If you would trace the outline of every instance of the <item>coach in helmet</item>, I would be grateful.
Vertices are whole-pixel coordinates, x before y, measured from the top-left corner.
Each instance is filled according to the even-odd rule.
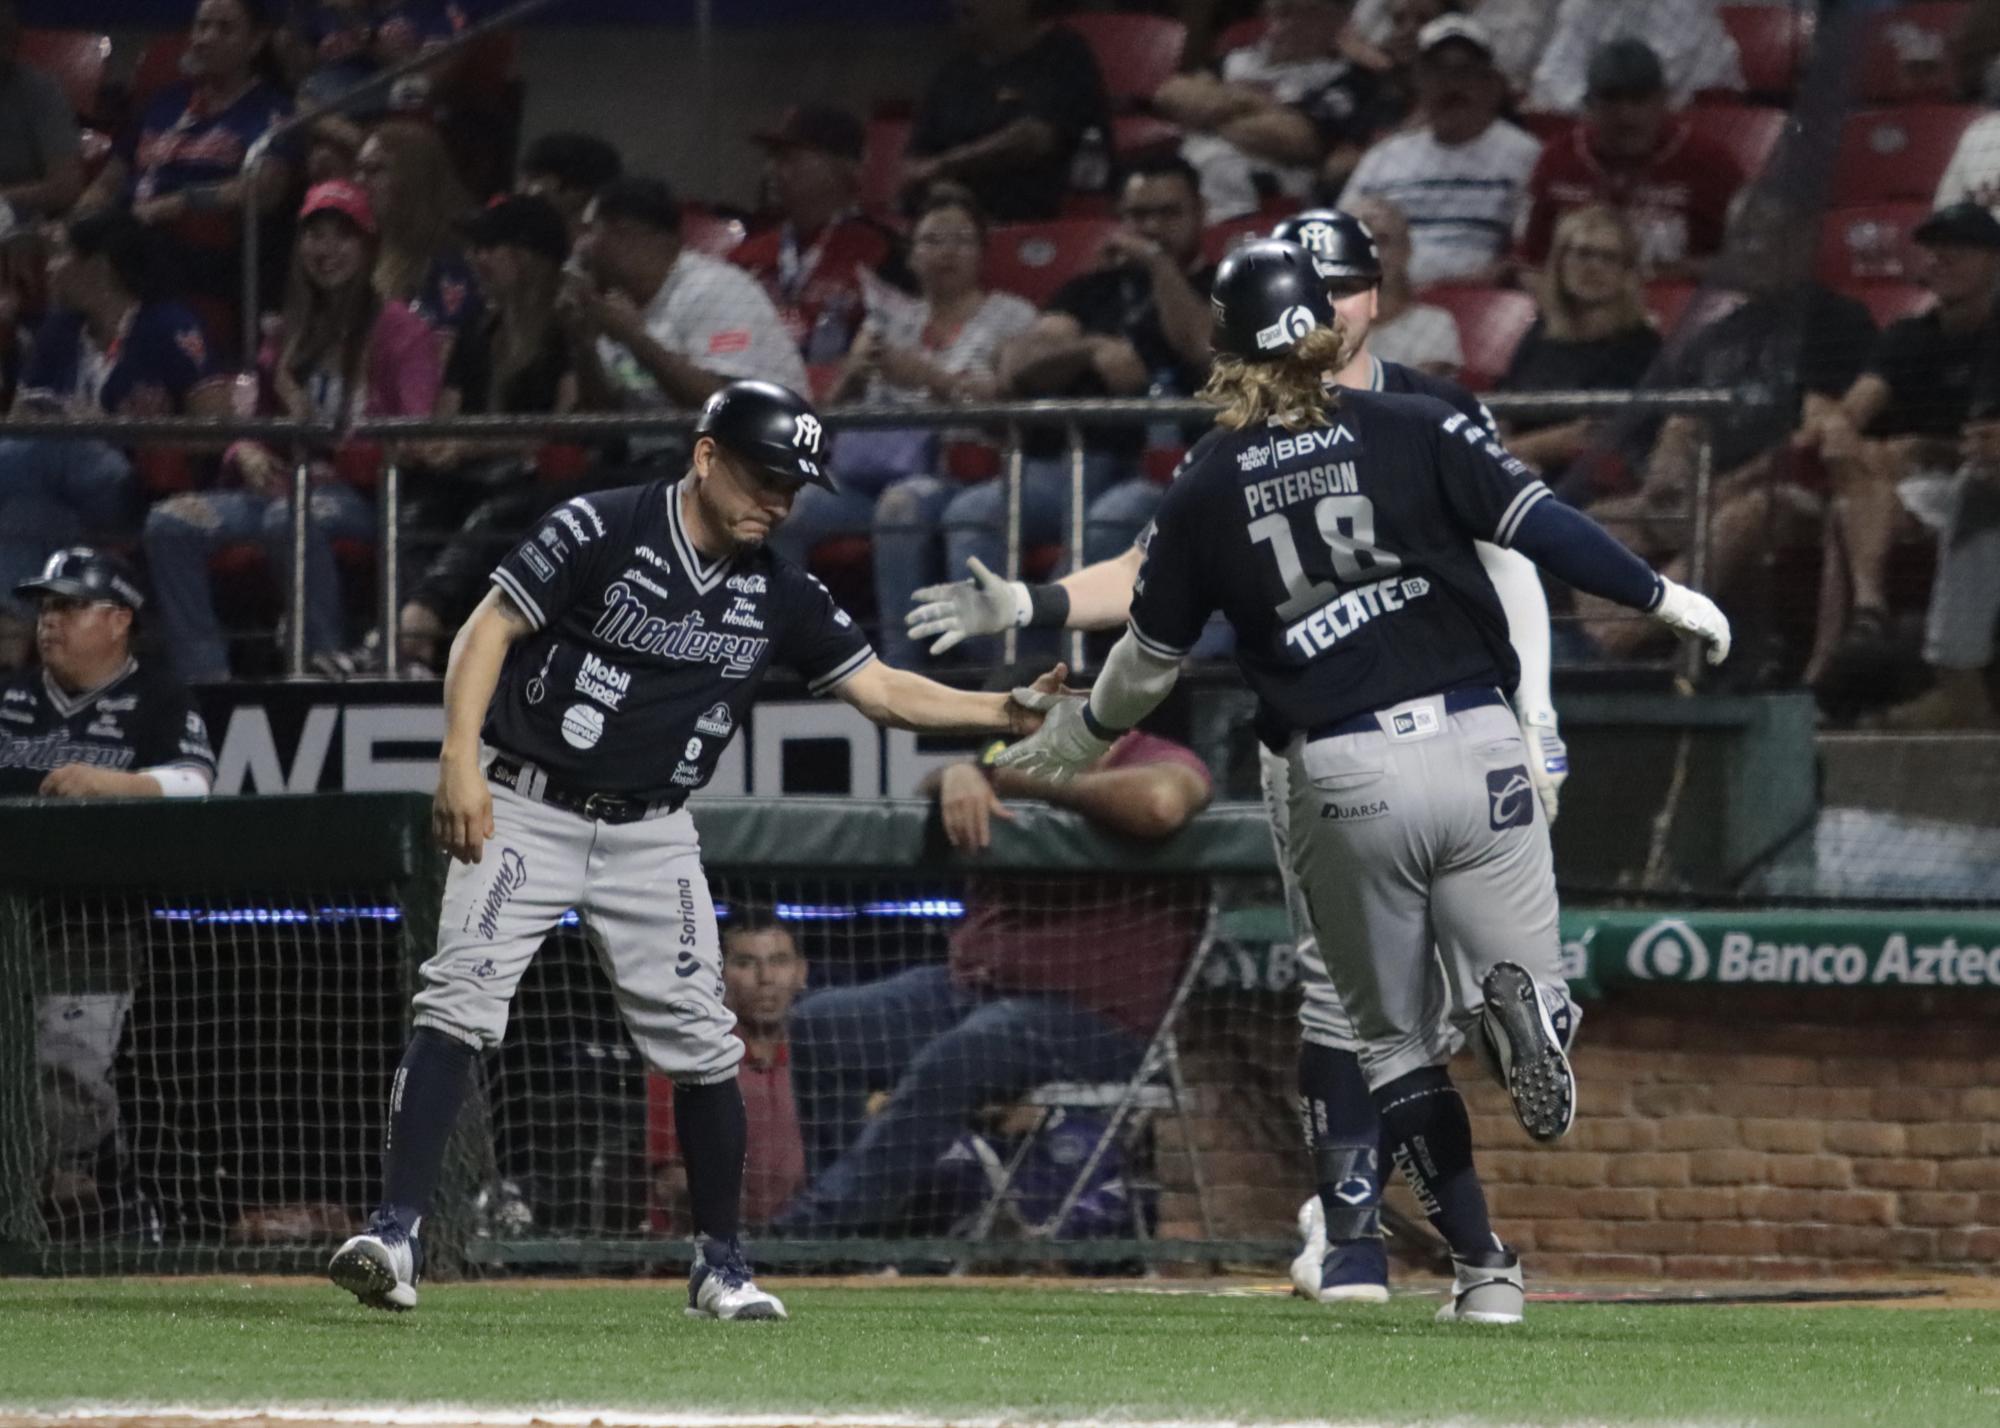
[[[133,651],[134,623],[146,600],[130,568],[118,557],[81,546],[55,552],[37,576],[16,586],[13,594],[36,603],[35,637],[40,663],[15,673],[0,689],[0,796],[89,797],[189,797],[207,794],[216,768],[204,722],[183,687],[167,673],[142,666]]]

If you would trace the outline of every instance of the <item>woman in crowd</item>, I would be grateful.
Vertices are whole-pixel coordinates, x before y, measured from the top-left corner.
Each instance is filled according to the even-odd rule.
[[[997,359],[1001,342],[1033,325],[1036,310],[1022,298],[980,285],[987,232],[984,218],[970,192],[956,185],[934,185],[913,227],[909,264],[921,298],[869,288],[870,315],[858,334],[834,388],[833,401],[862,401],[883,405],[924,405],[991,400],[998,394]],[[817,543],[838,535],[873,532],[875,579],[882,624],[880,651],[891,664],[903,665],[915,651],[899,618],[913,590],[935,578],[939,517],[959,486],[936,475],[949,434],[930,429],[903,428],[844,432],[837,441],[838,494],[803,487],[790,516],[772,536],[774,548],[801,564]]]
[[[414,119],[390,119],[376,128],[360,148],[354,171],[381,223],[381,243],[374,274],[377,291],[386,299],[406,305],[439,335],[441,363],[448,363],[453,342],[480,319],[477,287],[454,226],[472,204],[435,129]]]
[[[1567,212],[1555,227],[1548,263],[1540,278],[1540,315],[1520,345],[1499,387],[1510,392],[1628,389],[1639,385],[1661,348],[1661,338],[1649,320],[1644,303],[1638,238],[1623,216],[1607,206],[1587,206]],[[1540,469],[1552,484],[1590,444],[1596,424],[1588,419],[1530,418],[1506,423],[1508,449]]]
[[[436,340],[409,308],[379,297],[371,279],[379,253],[378,225],[365,194],[352,184],[335,180],[310,190],[302,208],[283,315],[260,356],[265,410],[271,414],[337,425],[360,417],[429,415],[436,404],[441,381]],[[259,540],[284,584],[292,573],[293,469],[277,451],[244,441],[225,454],[225,481],[215,489],[172,497],[153,508],[142,536],[171,652],[184,680],[219,679],[229,673],[227,652],[207,581],[209,556],[231,542]],[[372,501],[337,471],[334,452],[320,452],[312,458],[305,558],[305,645],[309,655],[340,646],[342,608],[332,544],[338,538],[371,539],[376,532]]]
[[[124,136],[79,205],[86,211],[129,201],[134,217],[176,240],[183,294],[194,299],[217,337],[233,337],[241,279],[241,238],[246,204],[270,215],[282,204],[293,179],[293,146],[277,144],[247,176],[242,167],[252,147],[291,114],[291,103],[274,81],[272,0],[200,0],[181,67],[187,78],[162,90],[147,106],[136,129]]]

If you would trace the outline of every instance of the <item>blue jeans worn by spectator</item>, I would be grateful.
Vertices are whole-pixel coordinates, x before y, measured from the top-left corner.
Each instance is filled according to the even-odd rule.
[[[129,460],[121,450],[100,442],[20,438],[0,440],[0,607],[18,619],[33,620],[32,611],[11,594],[18,583],[37,574],[49,555],[64,547],[93,539],[128,534],[134,522],[136,487]]]
[[[239,488],[189,493],[165,499],[153,508],[144,526],[143,543],[174,667],[184,681],[219,680],[229,676],[227,649],[209,585],[208,561],[226,545],[253,540],[261,544],[281,587],[289,592],[292,566],[292,504],[288,496],[271,496]],[[333,549],[335,539],[372,539],[377,526],[372,499],[345,484],[329,481],[312,485],[308,506],[305,576],[305,646],[307,655],[338,650],[342,644],[342,606]]]
[[[1036,1086],[1053,1081],[1122,1081],[1135,1073],[1145,1045],[1133,1033],[1060,996],[988,996],[954,983],[948,967],[927,965],[864,985],[820,990],[798,1004],[788,1031],[795,1093],[810,1183],[773,1221],[774,1234],[870,1230],[892,1222],[909,1194],[982,1107],[1010,1102]],[[893,1085],[888,1103],[871,1119],[866,1115],[869,1092]]]
[[[1005,571],[1007,484],[1004,475],[967,486],[930,476],[917,476],[888,488],[875,506],[874,543],[877,589],[883,615],[880,654],[891,666],[916,667],[925,648],[907,638],[902,618],[916,589],[942,580],[967,578],[967,560],[975,556],[996,572]],[[1068,543],[1072,487],[1070,464],[1066,457],[1026,459],[1021,469],[1021,548]],[[1125,474],[1128,464],[1122,457],[1095,452],[1086,454],[1084,494],[1088,504]],[[998,664],[1003,649],[999,636],[968,639],[951,655],[972,664]],[[1036,630],[1019,645],[1024,658],[1054,657],[1057,647],[1057,632]]]

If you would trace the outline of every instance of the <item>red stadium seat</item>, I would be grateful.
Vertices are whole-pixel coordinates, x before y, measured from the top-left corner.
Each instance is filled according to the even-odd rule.
[[[1515,351],[1537,316],[1536,302],[1529,295],[1518,290],[1446,284],[1421,289],[1417,300],[1449,310],[1457,323],[1465,359],[1458,380],[1474,390],[1488,390],[1508,369]]]
[[[1114,117],[1112,123],[1112,143],[1115,156],[1119,161],[1128,163],[1138,159],[1173,153],[1178,147],[1183,136],[1179,126],[1156,116],[1137,114],[1122,114]]]
[[[1259,15],[1232,23],[1217,34],[1211,45],[1211,55],[1214,60],[1219,61],[1230,52],[1255,45],[1261,40],[1269,25],[1269,21]]]
[[[1914,274],[1910,244],[1911,231],[1932,211],[1926,202],[1897,202],[1854,206],[1831,210],[1822,218],[1815,274],[1824,283],[1843,288],[1859,283],[1910,281]]]
[[[894,214],[898,207],[900,173],[912,126],[908,118],[875,117],[868,120],[857,195],[864,209],[878,215]]]
[[[1813,11],[1786,5],[1742,4],[1718,6],[1718,17],[1737,45],[1748,98],[1788,103],[1792,97],[1812,39],[1815,17]]]
[[[1663,337],[1673,338],[1683,330],[1692,331],[1705,326],[1735,309],[1744,300],[1740,294],[1718,289],[1703,289],[1697,284],[1679,280],[1660,280],[1645,285],[1645,307]]]
[[[1742,167],[1747,179],[1755,179],[1767,164],[1786,128],[1789,115],[1783,110],[1766,106],[1718,105],[1696,105],[1685,113],[1696,133],[1727,150]]]
[[[112,48],[108,36],[81,30],[27,30],[21,34],[19,60],[50,75],[59,82],[75,113],[87,120],[96,116],[105,67]]]
[[[1066,219],[1040,223],[1002,225],[993,230],[986,257],[985,274],[991,285],[1021,295],[1041,307],[1065,281],[1093,267],[1105,238],[1120,226],[1115,219]]]
[[[181,61],[189,43],[189,34],[184,30],[156,37],[147,44],[136,63],[130,82],[131,103],[135,114],[143,111],[146,103],[161,91],[182,80]]]
[[[1933,297],[1928,289],[1909,283],[1883,282],[1855,284],[1842,290],[1849,296],[1863,303],[1869,310],[1878,326],[1884,327],[1895,321],[1916,315],[1932,305]]]
[[[687,206],[682,209],[681,222],[683,243],[690,249],[716,257],[725,257],[741,243],[746,235],[745,225],[738,219],[716,214],[701,208]]]
[[[1952,96],[1955,80],[1952,52],[1970,6],[1962,0],[1927,0],[1875,12],[1865,20],[1853,98],[1860,102],[1903,103],[1946,100]]]
[[[1971,105],[1914,105],[1905,107],[1864,110],[1848,115],[1843,124],[1829,204],[1846,205],[1896,199],[1930,200],[1965,128],[1987,110]]]
[[[1068,17],[1063,23],[1086,39],[1104,80],[1107,95],[1116,107],[1125,107],[1150,99],[1160,86],[1178,70],[1186,41],[1186,25],[1171,18],[1139,14],[1093,13]]]
[[[1203,243],[1205,259],[1212,264],[1218,262],[1228,253],[1243,242],[1266,236],[1276,221],[1260,212],[1228,220],[1212,225],[1205,231]]]

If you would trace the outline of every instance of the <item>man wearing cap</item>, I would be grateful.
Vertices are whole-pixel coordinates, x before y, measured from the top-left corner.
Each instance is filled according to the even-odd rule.
[[[1590,62],[1606,42],[1625,35],[1644,41],[1661,60],[1667,88],[1675,104],[1685,104],[1704,91],[1742,92],[1744,85],[1738,47],[1719,17],[1717,0],[1561,0],[1538,45],[1526,53],[1534,59],[1524,107],[1536,111],[1575,113],[1586,102]],[[1547,12],[1548,0],[1510,0],[1506,10],[1526,21],[1523,10]],[[1502,17],[1488,17],[1498,31]]]
[[[609,142],[591,133],[559,131],[542,135],[528,145],[519,161],[516,192],[543,198],[560,213],[573,240],[580,235],[585,209],[598,191],[624,172],[621,152]]]
[[[1645,41],[1625,36],[1603,45],[1591,59],[1584,122],[1548,141],[1529,181],[1528,212],[1521,247],[1522,258],[1537,266],[1546,261],[1556,221],[1570,209],[1601,203],[1623,210],[1640,238],[1642,262],[1651,276],[1697,279],[1706,259],[1720,247],[1730,201],[1747,177],[1729,150],[1696,133],[1687,119],[1673,115],[1661,59]]]
[[[1825,556],[1845,578],[1845,587],[1823,582],[1821,598],[1841,601],[1838,608],[1821,610],[1820,641],[1811,675],[1834,674],[1842,664],[1874,662],[1890,639],[1886,565],[1898,532],[1909,524],[1904,501],[1919,509],[1913,477],[1944,484],[1960,466],[1962,432],[1970,415],[1980,368],[2000,331],[1992,309],[2000,287],[2000,222],[1985,206],[1967,201],[1934,213],[1914,231],[1921,280],[1937,296],[1935,307],[1885,327],[1860,376],[1823,420],[1806,428],[1801,443],[1814,442],[1835,481]],[[1844,612],[1846,633],[1839,649],[1831,649],[1830,637],[1840,629]]]
[[[1447,13],[1421,30],[1416,75],[1420,125],[1382,140],[1365,153],[1343,193],[1343,198],[1380,198],[1393,204],[1409,220],[1412,245],[1410,278],[1418,286],[1441,281],[1484,283],[1500,276],[1540,147],[1530,135],[1499,117],[1506,86],[1494,65],[1492,41],[1476,19]]]
[[[804,391],[807,379],[801,359],[769,297],[751,277],[732,264],[686,248],[682,242],[680,208],[665,182],[628,175],[608,183],[587,206],[561,308],[577,341],[578,373],[586,410],[653,411],[696,408],[733,378],[757,378]],[[633,446],[661,450],[658,441]]]
[[[163,671],[141,666],[132,653],[134,623],[146,600],[129,568],[117,557],[76,546],[53,554],[38,576],[16,585],[13,594],[37,603],[35,641],[41,666],[17,672],[0,690],[0,797],[200,797],[210,792],[216,766],[206,727],[182,686]]]
[[[823,105],[802,105],[787,111],[777,126],[754,136],[768,155],[768,176],[782,218],[778,225],[749,237],[730,254],[731,260],[759,279],[809,367],[835,361],[846,354],[864,317],[863,273],[892,272],[892,280],[901,282],[897,242],[889,230],[860,213],[855,201],[865,134],[859,121],[842,109]]]
[[[785,1317],[780,1303],[756,1287],[737,1239],[747,1130],[736,1074],[744,1050],[725,1002],[716,920],[686,799],[707,781],[773,663],[792,667],[816,694],[833,694],[876,723],[909,730],[1026,733],[1040,718],[1008,695],[961,692],[880,663],[851,619],[810,576],[771,553],[765,540],[806,483],[830,488],[822,418],[795,392],[764,382],[734,382],[704,404],[685,474],[571,499],[558,507],[492,573],[493,588],[454,641],[444,683],[446,724],[433,817],[434,835],[454,859],[445,884],[436,955],[421,968],[412,1038],[393,1084],[381,1203],[368,1228],[335,1253],[330,1277],[371,1308],[413,1308],[421,1265],[418,1227],[436,1195],[445,1148],[479,1053],[500,1043],[515,987],[547,933],[574,907],[592,930],[632,1035],[652,1069],[670,1078],[698,1250],[689,1286],[689,1311],[721,1319]],[[1060,687],[1060,666],[1037,683],[1044,693]]]

